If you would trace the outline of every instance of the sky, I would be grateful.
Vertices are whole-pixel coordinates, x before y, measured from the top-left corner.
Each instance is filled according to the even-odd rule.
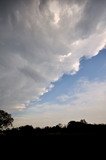
[[[14,121],[14,126],[26,125],[26,124],[43,127],[49,125],[50,127],[59,123],[65,124],[71,120],[75,120],[86,119],[87,122],[92,123],[106,123],[106,62],[106,10],[105,12],[106,4],[106,0],[29,0],[0,0],[0,108],[12,114]]]

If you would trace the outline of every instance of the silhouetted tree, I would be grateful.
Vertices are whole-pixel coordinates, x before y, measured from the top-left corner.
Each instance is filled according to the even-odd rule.
[[[87,123],[85,119],[81,119],[80,122],[84,124],[88,124]]]
[[[60,122],[57,126],[60,128],[64,127],[63,126]]]
[[[70,121],[67,125],[67,128],[74,128],[77,124],[78,123],[74,121]]]
[[[9,114],[6,112],[2,110],[0,110],[0,129],[3,130],[3,128],[7,128],[10,124],[12,127],[12,123],[14,120],[11,116],[11,114]]]
[[[19,127],[19,132],[20,130],[21,135],[28,135],[33,133],[33,127],[29,125],[25,125],[27,126],[23,126]]]

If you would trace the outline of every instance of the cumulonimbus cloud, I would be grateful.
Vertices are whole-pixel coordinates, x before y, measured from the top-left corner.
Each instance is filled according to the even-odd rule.
[[[106,6],[106,0],[68,0],[64,1],[52,0],[21,0],[17,1],[11,0],[9,1],[5,0],[1,0],[0,3],[0,102],[1,108],[11,109],[32,99],[36,99],[45,92],[47,87],[54,81],[58,80],[60,76],[65,73],[69,73],[74,74],[79,70],[80,60],[82,56],[88,57],[96,56],[106,43],[106,14],[105,10]]]

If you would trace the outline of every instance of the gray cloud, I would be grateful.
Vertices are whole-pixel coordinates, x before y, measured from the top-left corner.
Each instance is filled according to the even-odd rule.
[[[9,109],[13,110],[13,108],[22,104],[29,100],[38,98],[39,96],[43,94],[51,83],[53,81],[57,80],[62,74],[67,73],[74,73],[78,71],[80,63],[79,62],[81,57],[86,56],[91,57],[98,53],[100,49],[104,48],[106,36],[106,11],[105,13],[106,4],[105,0],[98,1],[84,0],[68,0],[64,1],[46,0],[20,0],[16,1],[12,0],[8,1],[2,0],[0,2],[0,107],[9,110]]]
[[[100,30],[101,28],[100,32],[103,29],[104,29],[104,24],[106,20],[106,15],[105,11],[106,1],[104,0],[101,1],[97,0],[91,0],[87,2],[84,9],[84,13],[81,18],[81,22],[80,20],[78,24],[77,23],[77,27],[79,30],[79,36],[83,35],[83,38],[87,38],[97,30],[97,26],[98,28],[100,24],[101,25]],[[103,28],[102,27],[103,25]]]

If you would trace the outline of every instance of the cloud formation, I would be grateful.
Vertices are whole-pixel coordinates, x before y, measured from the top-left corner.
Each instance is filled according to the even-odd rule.
[[[106,14],[105,10],[106,6],[106,1],[104,0],[98,1],[100,0],[60,0],[18,0],[19,1],[13,0],[8,1],[6,0],[1,0],[0,3],[0,107],[9,110],[14,110],[14,108],[18,109],[20,104],[21,108],[25,108],[24,103],[26,103],[32,99],[38,99],[47,89],[51,84],[53,82],[59,79],[64,73],[68,73],[75,74],[79,69],[80,61],[81,57],[91,57],[96,55],[105,46],[106,42]]]
[[[15,116],[15,121],[14,125],[17,126],[25,124],[32,124],[35,126],[39,126],[43,127],[48,125],[49,126],[57,125],[59,123],[66,124],[71,120],[81,120],[82,118],[86,119],[87,122],[92,123],[106,123],[106,97],[105,99],[106,91],[106,81],[101,81],[103,82],[98,81],[90,82],[92,81],[85,80],[82,80],[78,81],[76,86],[73,92],[69,92],[66,94],[59,97],[57,97],[58,101],[57,103],[43,103],[34,105],[25,112],[20,112],[23,114],[19,115],[21,114]],[[21,119],[21,123],[20,121]]]

